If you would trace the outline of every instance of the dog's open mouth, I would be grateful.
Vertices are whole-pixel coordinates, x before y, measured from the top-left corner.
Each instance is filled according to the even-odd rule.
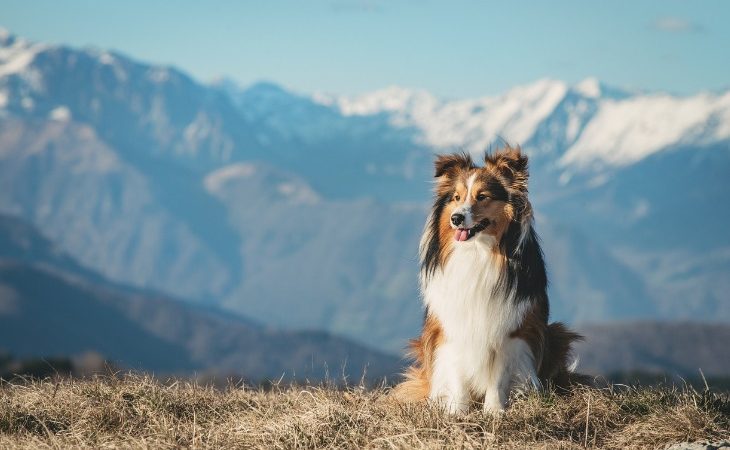
[[[489,220],[485,219],[477,224],[471,228],[457,228],[455,231],[455,240],[461,242],[466,241],[470,239],[480,232],[484,230],[489,224]]]

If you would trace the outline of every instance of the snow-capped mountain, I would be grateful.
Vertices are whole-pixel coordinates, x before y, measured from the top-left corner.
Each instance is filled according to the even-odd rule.
[[[354,97],[293,93],[271,82],[240,89],[226,81],[205,86],[176,69],[145,64],[114,52],[32,43],[4,32],[0,36],[0,211],[29,221],[77,261],[110,279],[232,309],[272,325],[333,331],[396,352],[418,328],[421,318],[416,281],[417,241],[427,213],[433,153],[465,149],[477,155],[501,140],[522,145],[532,156],[531,192],[551,274],[554,317],[571,321],[599,321],[630,318],[685,318],[730,320],[730,238],[724,232],[730,183],[730,91],[677,97],[662,93],[625,92],[589,78],[575,85],[545,79],[492,98],[444,100],[422,91],[392,88]]]
[[[344,116],[371,116],[386,113],[395,127],[414,127],[420,131],[419,139],[431,147],[445,150],[462,147],[477,156],[498,140],[521,144],[529,149],[541,151],[542,141],[536,136],[541,126],[558,114],[562,122],[551,125],[559,130],[562,152],[556,162],[560,167],[581,170],[594,166],[620,167],[632,164],[666,148],[680,144],[710,145],[730,139],[730,92],[714,93],[705,92],[686,97],[675,97],[665,93],[630,93],[603,85],[595,78],[588,78],[572,86],[557,80],[540,80],[530,85],[517,87],[500,96],[458,100],[441,100],[427,92],[394,87],[353,97],[316,94],[312,97],[321,104],[335,106]]]
[[[319,102],[336,106],[344,116],[370,116],[384,113],[390,116],[392,125],[399,127],[416,127],[421,133],[421,140],[429,146],[442,149],[464,148],[474,153],[481,153],[500,136],[511,142],[526,142],[532,135],[539,124],[551,113],[566,94],[567,86],[560,81],[542,80],[531,85],[514,88],[502,96],[450,101],[442,101],[427,92],[393,87],[352,98],[315,96]]]

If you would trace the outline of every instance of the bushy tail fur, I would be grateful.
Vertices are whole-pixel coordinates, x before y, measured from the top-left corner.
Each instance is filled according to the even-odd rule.
[[[563,323],[555,322],[548,325],[545,337],[545,342],[542,362],[538,376],[542,382],[561,390],[567,390],[571,385],[580,384],[590,384],[591,379],[587,376],[575,373],[571,359],[572,355],[572,347],[575,342],[583,340],[583,336],[570,330]]]
[[[410,345],[409,357],[414,360],[414,364],[408,369],[404,375],[405,380],[394,388],[391,394],[397,400],[409,402],[414,402],[425,400],[429,396],[431,384],[431,377],[436,349],[440,345],[444,338],[443,331],[440,326],[438,321],[429,315],[426,315],[421,336],[417,339],[411,340]]]
[[[430,376],[426,374],[423,368],[419,367],[410,367],[404,375],[405,380],[393,388],[390,394],[393,399],[404,402],[418,402],[427,399],[430,391]]]

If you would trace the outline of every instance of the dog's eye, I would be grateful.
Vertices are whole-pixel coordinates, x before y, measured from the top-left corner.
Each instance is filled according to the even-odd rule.
[[[460,197],[459,194],[455,194],[453,199],[456,201],[460,201]]]
[[[477,195],[477,200],[480,201],[487,200],[485,199],[489,198],[486,194],[482,193],[481,193]]]

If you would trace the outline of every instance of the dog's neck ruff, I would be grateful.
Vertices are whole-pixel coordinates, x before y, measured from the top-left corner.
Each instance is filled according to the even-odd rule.
[[[486,345],[488,342],[495,343],[517,328],[523,317],[525,308],[514,301],[514,291],[505,286],[503,274],[504,264],[499,253],[494,251],[495,242],[493,237],[485,234],[479,234],[469,241],[456,243],[446,261],[427,277],[422,274],[421,285],[424,302],[430,313],[435,315],[443,325],[446,335],[459,339],[459,336],[468,340],[476,339]]]

